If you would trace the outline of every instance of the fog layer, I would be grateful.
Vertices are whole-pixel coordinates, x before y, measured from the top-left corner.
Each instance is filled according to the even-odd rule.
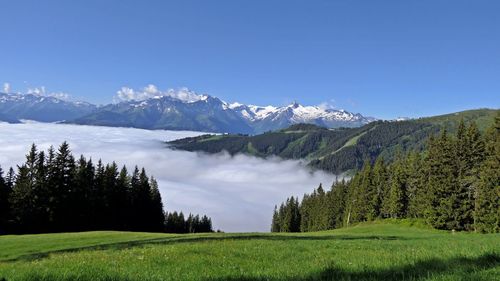
[[[232,157],[228,154],[208,155],[197,153],[171,150],[166,147],[164,141],[202,134],[197,132],[160,130],[154,131],[126,128],[117,128],[39,123],[15,124],[0,123],[0,164],[4,170],[23,162],[31,144],[36,143],[39,148],[45,150],[51,145],[57,146],[64,141],[68,141],[76,157],[82,154],[95,160],[100,158],[105,162],[115,161],[120,165],[126,164],[130,169],[135,165],[146,168],[147,172],[158,180],[166,210],[178,210],[209,215],[213,220],[215,228],[231,232],[269,231],[274,206],[291,195],[300,196],[316,187],[321,183],[329,187],[335,176],[322,172],[312,172],[299,161],[286,161],[275,158],[266,160],[242,155]]]

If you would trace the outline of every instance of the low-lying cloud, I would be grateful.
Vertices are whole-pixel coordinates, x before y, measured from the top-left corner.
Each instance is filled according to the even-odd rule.
[[[41,123],[19,124],[10,124],[0,123],[0,164],[4,169],[22,163],[31,144],[36,143],[39,148],[45,150],[51,145],[57,146],[64,141],[68,141],[75,155],[83,154],[95,160],[101,158],[105,162],[115,161],[120,165],[125,164],[130,168],[136,165],[145,167],[148,173],[156,177],[159,183],[166,210],[181,210],[186,213],[200,213],[210,215],[214,222],[214,227],[233,232],[269,231],[274,205],[279,203],[291,195],[299,196],[317,187],[321,182],[328,187],[334,179],[333,175],[322,172],[312,172],[298,161],[285,161],[275,158],[266,160],[242,155],[232,157],[228,154],[208,155],[197,153],[171,150],[166,147],[164,141],[197,135],[201,133],[182,131],[154,131],[126,128],[115,128]]]

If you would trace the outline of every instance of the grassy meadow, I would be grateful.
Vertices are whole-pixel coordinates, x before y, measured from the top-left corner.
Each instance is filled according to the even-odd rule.
[[[376,222],[333,231],[302,234],[264,234],[260,233],[230,234],[217,233],[185,235],[119,232],[95,232],[8,236],[0,236],[0,280],[155,280],[300,280],[480,280],[489,281],[500,280],[500,235],[485,235],[470,233],[452,233],[428,229],[417,224],[397,222]]]

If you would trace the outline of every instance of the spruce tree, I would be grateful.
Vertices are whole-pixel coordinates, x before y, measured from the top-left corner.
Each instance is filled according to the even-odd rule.
[[[271,232],[280,232],[280,226],[278,210],[276,204],[274,210],[273,214],[271,228]]]
[[[0,168],[0,234],[2,234],[7,233],[8,229],[8,224],[10,213],[10,207],[9,200],[11,192],[11,189],[7,183],[3,176],[3,171],[1,167]]]
[[[401,160],[397,160],[391,168],[390,188],[388,201],[388,205],[390,217],[395,218],[402,218],[406,217],[408,205],[407,188],[407,176],[405,167],[405,163]]]
[[[149,216],[151,223],[150,227],[151,231],[160,232],[163,230],[163,224],[165,219],[163,211],[163,205],[157,181],[152,176],[150,180],[151,192],[151,202],[150,206],[151,212]]]
[[[435,141],[429,152],[429,179],[428,181],[430,189],[430,205],[428,211],[428,220],[431,225],[438,229],[459,230],[463,230],[464,226],[461,224],[462,218],[462,201],[464,193],[459,183],[458,171],[459,171],[453,140],[449,138],[446,130],[443,130],[439,139]]]
[[[489,129],[486,135],[486,155],[485,160],[481,167],[480,178],[476,190],[476,195],[474,216],[475,222],[475,228],[478,232],[495,233],[500,232],[500,113],[495,120],[495,125]]]
[[[369,201],[368,220],[373,220],[382,216],[382,205],[386,191],[388,182],[387,170],[383,158],[379,157],[376,161],[373,168],[371,186],[371,192],[367,195],[369,195]]]
[[[18,170],[14,186],[10,198],[10,204],[13,223],[15,227],[15,232],[20,233],[34,233],[36,232],[33,226],[37,222],[33,220],[36,216],[36,209],[34,192],[29,170],[25,164],[21,166],[18,166]]]
[[[330,220],[329,229],[340,228],[344,226],[344,222],[346,202],[347,198],[348,187],[345,181],[343,179],[341,182],[337,182],[332,188],[331,192],[329,194],[329,200],[332,207],[330,214]]]

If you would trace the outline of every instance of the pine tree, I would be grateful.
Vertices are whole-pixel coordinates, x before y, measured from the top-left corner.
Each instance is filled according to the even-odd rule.
[[[67,142],[63,142],[56,153],[55,158],[54,165],[53,181],[54,185],[51,187],[54,191],[56,215],[55,218],[55,231],[63,231],[67,225],[73,225],[72,219],[74,215],[71,197],[73,196],[73,189],[75,185],[74,181],[75,167],[75,161]]]
[[[151,192],[151,205],[150,203],[151,212],[149,216],[151,223],[150,227],[151,231],[160,232],[163,230],[163,226],[165,218],[164,216],[162,199],[160,194],[158,184],[156,180],[152,176],[150,180]]]
[[[486,135],[487,144],[486,149],[486,156],[481,168],[480,177],[476,190],[476,195],[474,216],[475,222],[475,229],[480,232],[492,233],[496,233],[500,232],[500,113],[495,120],[495,125],[489,129]]]
[[[36,223],[34,220],[36,212],[35,198],[32,183],[30,179],[29,169],[24,165],[18,167],[18,171],[13,189],[10,198],[10,203],[12,219],[15,226],[15,232],[22,233],[34,233],[33,225]]]
[[[3,176],[3,171],[1,167],[0,168],[0,234],[2,234],[7,233],[8,229],[8,224],[10,213],[10,207],[9,200],[11,193],[11,189],[7,183]]]
[[[353,185],[351,186],[352,194],[351,192],[352,199],[351,204],[351,214],[350,218],[351,222],[360,222],[368,220],[369,207],[371,202],[374,195],[371,181],[372,175],[371,166],[370,161],[366,160],[362,170],[358,175],[358,181],[353,180]]]
[[[278,210],[276,204],[274,210],[273,215],[271,227],[271,232],[280,232],[280,226]]]
[[[427,219],[431,225],[438,229],[463,230],[463,225],[461,225],[461,213],[462,209],[461,202],[463,195],[458,179],[458,173],[459,169],[453,142],[449,137],[446,130],[443,130],[439,139],[435,141],[429,151],[429,172],[430,202]]]
[[[131,186],[130,177],[127,169],[124,165],[119,173],[116,185],[117,190],[120,195],[120,199],[117,201],[118,207],[116,207],[120,210],[119,221],[119,228],[125,230],[130,228],[130,224],[129,220],[131,217],[132,208],[131,210],[131,201],[130,194]],[[161,209],[162,215],[164,217],[163,209]],[[162,221],[162,229],[163,227],[164,221]]]
[[[329,229],[340,228],[344,226],[344,221],[347,196],[348,188],[346,183],[343,179],[341,182],[337,182],[332,188],[331,192],[329,194],[329,200],[332,207],[330,214],[330,220]]]
[[[401,160],[397,160],[391,168],[390,188],[388,201],[389,213],[392,218],[402,218],[406,217],[408,205],[407,188],[407,182],[406,184],[407,177],[405,167],[405,163]]]
[[[372,185],[371,191],[369,195],[369,203],[368,220],[373,220],[382,216],[382,205],[384,198],[385,193],[385,189],[387,189],[388,180],[387,171],[384,161],[382,157],[377,159],[373,168],[371,187]]]
[[[416,152],[411,152],[408,157],[407,162],[407,178],[406,183],[407,187],[408,209],[407,216],[413,218],[422,218],[425,216],[425,212],[427,201],[427,191],[425,187],[425,170],[423,160],[421,154]]]
[[[80,223],[75,224],[75,228],[81,230],[89,230],[97,229],[96,227],[95,220],[97,215],[96,210],[102,210],[97,203],[104,199],[101,197],[97,197],[99,192],[96,188],[95,181],[95,168],[91,159],[87,160],[82,154],[76,166],[74,192],[79,195],[75,198],[80,198],[78,202],[74,202],[75,214],[76,212],[75,220]]]

